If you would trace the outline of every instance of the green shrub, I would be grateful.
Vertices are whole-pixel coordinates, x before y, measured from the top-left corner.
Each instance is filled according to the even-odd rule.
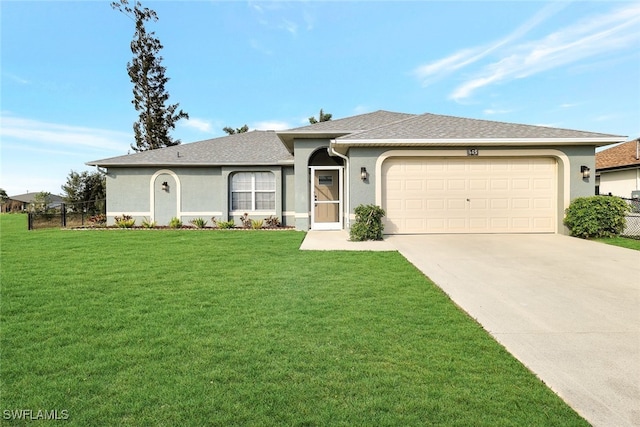
[[[382,220],[386,213],[381,207],[374,205],[363,205],[361,204],[355,208],[355,223],[351,225],[350,234],[350,240],[353,241],[378,240],[382,240],[382,234],[384,227]]]
[[[263,226],[263,220],[252,220],[251,223],[251,228],[256,229],[261,229]]]
[[[233,228],[235,224],[233,219],[232,219],[228,221],[217,221],[217,226],[222,229],[228,229]]]
[[[120,228],[132,228],[135,224],[135,219],[133,219],[130,215],[122,214],[122,216],[117,216],[114,218],[116,226]]]
[[[207,221],[202,218],[195,218],[197,219],[193,219],[189,222],[197,228],[203,228],[207,225]]]
[[[154,228],[157,226],[157,225],[156,221],[152,221],[145,217],[144,218],[141,224],[143,228],[149,229]]]
[[[181,220],[179,218],[175,217],[172,217],[169,223],[169,227],[175,229],[182,228],[183,224]]]
[[[564,223],[569,229],[572,236],[583,238],[592,238],[613,237],[621,234],[626,224],[625,214],[629,211],[629,206],[625,201],[618,197],[612,196],[592,196],[590,197],[583,197],[574,199],[566,210],[565,215]]]

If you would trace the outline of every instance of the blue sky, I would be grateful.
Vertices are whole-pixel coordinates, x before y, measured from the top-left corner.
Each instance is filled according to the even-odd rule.
[[[576,129],[636,137],[640,136],[640,2],[592,1],[585,2],[327,1],[255,1],[143,1],[143,5],[155,10],[160,20],[147,26],[161,40],[171,102],[188,112],[191,120],[181,120],[172,135],[186,143],[225,135],[222,127],[249,125],[251,129],[284,129],[308,124],[307,118],[322,108],[336,119],[380,109],[408,113],[429,113]],[[10,195],[39,190],[58,194],[70,171],[92,170],[84,162],[125,154],[133,140],[132,124],[138,116],[131,103],[132,89],[126,70],[134,28],[132,20],[112,9],[107,1],[0,1],[1,52],[0,121],[1,164],[0,185]]]

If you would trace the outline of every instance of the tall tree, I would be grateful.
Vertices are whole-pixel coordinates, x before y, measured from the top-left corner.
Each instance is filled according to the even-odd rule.
[[[29,209],[30,212],[39,213],[46,213],[50,210],[51,198],[51,192],[38,192],[33,198],[33,200]]]
[[[310,124],[315,124],[319,122],[321,122],[330,121],[332,117],[332,114],[326,113],[323,112],[323,109],[320,109],[319,116],[317,120],[314,116],[309,117],[308,121],[309,119]]]
[[[0,188],[0,212],[6,212],[7,210],[5,206],[8,202],[9,198],[6,192],[3,188]]]
[[[132,102],[135,108],[139,113],[139,119],[133,126],[135,137],[135,143],[130,146],[136,151],[143,151],[181,144],[179,140],[174,140],[168,133],[175,128],[176,122],[183,118],[189,118],[188,114],[181,110],[177,111],[179,103],[166,105],[170,95],[164,88],[169,79],[165,75],[166,68],[162,64],[163,58],[159,54],[163,47],[159,39],[155,37],[155,32],[147,32],[145,25],[148,21],[156,22],[159,18],[154,10],[144,7],[138,0],[132,8],[128,0],[111,3],[112,8],[121,12],[135,21],[135,31],[131,46],[133,60],[126,65],[133,87],[134,98]]]
[[[223,128],[223,132],[224,131],[229,135],[244,133],[248,132],[249,128],[246,124],[241,127],[242,128],[237,128],[235,129],[231,127],[227,127]]]
[[[64,193],[63,197],[69,211],[78,212],[85,211],[92,214],[104,213],[106,194],[106,182],[105,175],[100,172],[96,172],[90,173],[86,171],[79,173],[72,170],[67,178],[66,184],[61,186]]]

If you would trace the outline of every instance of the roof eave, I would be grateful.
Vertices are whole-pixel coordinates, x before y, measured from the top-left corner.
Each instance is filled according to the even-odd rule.
[[[634,163],[636,164],[619,165],[596,168],[596,173],[603,172],[613,172],[627,170],[636,169],[640,169],[640,163]]]
[[[332,142],[337,146],[448,146],[467,146],[471,145],[476,146],[553,146],[562,145],[585,146],[602,146],[623,141],[625,137],[597,137],[595,138],[445,138],[423,139],[401,139],[397,138],[389,139],[337,139]]]
[[[88,162],[85,165],[105,168],[114,167],[211,167],[234,166],[262,166],[293,165],[295,161],[291,160],[283,160],[272,162],[237,162],[215,163],[110,163]]]
[[[331,139],[346,135],[352,134],[359,131],[349,130],[344,130],[342,131],[308,131],[304,132],[296,131],[278,131],[276,133],[286,148],[290,153],[294,153],[294,139]]]

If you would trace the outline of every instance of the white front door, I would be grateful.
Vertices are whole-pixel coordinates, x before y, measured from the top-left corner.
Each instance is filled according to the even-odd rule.
[[[336,167],[327,166],[323,167],[311,167],[311,229],[316,230],[342,230],[343,216],[342,196],[343,190],[343,167],[339,166]]]

